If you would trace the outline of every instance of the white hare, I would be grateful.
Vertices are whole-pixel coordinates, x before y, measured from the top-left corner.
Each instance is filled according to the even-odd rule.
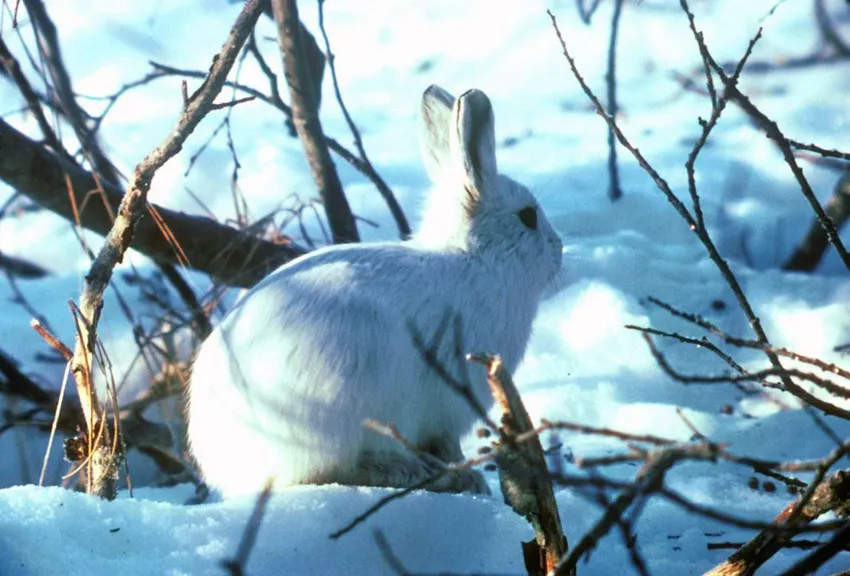
[[[493,111],[485,93],[472,89],[457,99],[435,85],[423,94],[423,155],[435,187],[429,196],[418,235],[406,242],[330,246],[294,260],[269,275],[239,301],[200,348],[191,377],[188,412],[190,445],[207,484],[228,496],[259,491],[271,476],[277,488],[292,484],[323,483],[404,487],[433,475],[435,458],[419,458],[397,442],[364,427],[366,418],[393,425],[420,450],[448,463],[462,460],[459,438],[469,431],[477,417],[468,403],[429,366],[413,339],[414,329],[427,342],[435,335],[448,311],[459,319],[460,331],[449,328],[436,350],[437,361],[458,379],[465,371],[457,350],[500,353],[506,368],[513,373],[524,353],[540,298],[561,267],[562,244],[529,190],[497,171]],[[478,473],[462,472],[447,476],[430,489],[452,491],[486,491],[486,484]],[[487,409],[492,403],[483,370],[470,369],[469,380],[474,398]]]

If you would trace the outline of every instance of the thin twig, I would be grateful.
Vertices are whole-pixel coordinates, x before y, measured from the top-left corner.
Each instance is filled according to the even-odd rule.
[[[2,37],[0,37],[0,61],[10,78],[14,81],[36,120],[48,146],[68,161],[73,161],[72,157],[63,146],[46,117],[39,98],[22,71],[19,64],[9,50]]]
[[[789,260],[783,266],[783,270],[811,271],[815,269],[822,259],[829,244],[829,239],[817,217],[812,224],[806,236],[796,249]],[[832,197],[825,203],[824,212],[834,224],[836,229],[840,229],[850,217],[850,165],[837,181]]]
[[[836,53],[844,57],[850,57],[850,46],[843,40],[841,35],[834,28],[828,13],[824,0],[815,0],[815,17],[822,36],[826,43],[836,51]]]
[[[259,530],[269,501],[271,497],[273,485],[273,479],[270,478],[266,483],[262,491],[257,498],[253,509],[244,529],[235,555],[232,559],[226,560],[221,563],[224,568],[229,572],[231,576],[244,576],[246,573],[246,567],[250,553],[254,547]]]
[[[62,406],[63,406],[67,384],[70,374],[70,361],[66,365],[61,384],[55,410],[52,421],[47,445],[44,455],[38,485],[43,486],[44,480],[53,443],[60,419]]]
[[[721,66],[712,59],[710,61],[713,68],[725,85],[729,99],[733,101],[747,113],[765,133],[765,135],[777,145],[797,181],[804,196],[808,201],[820,224],[823,228],[829,241],[835,248],[846,268],[850,269],[850,255],[840,238],[834,222],[826,213],[821,205],[798,163],[795,156],[791,145],[779,127],[777,123],[764,114],[746,95],[742,93],[726,74]]]
[[[268,82],[275,87],[270,96],[254,88],[237,82],[227,81],[224,86],[232,87],[239,91],[253,96],[258,100],[275,108],[284,114],[288,119],[292,119],[292,109],[281,100],[276,88],[276,77],[272,73]],[[378,183],[374,180],[373,173],[364,163],[360,157],[346,148],[335,139],[325,134],[323,136],[328,148],[356,170],[371,180],[378,187]],[[194,78],[204,78],[207,74],[201,71],[180,69],[155,62],[150,62],[156,71],[139,82],[143,83],[155,79],[171,76],[182,76]],[[265,70],[268,66],[265,61],[258,58],[258,65]]]
[[[87,416],[88,438],[92,437],[95,429],[103,429],[101,409],[91,382],[91,358],[95,349],[97,327],[103,304],[103,294],[111,279],[114,267],[122,260],[131,243],[136,222],[146,212],[147,196],[152,180],[159,168],[182,149],[183,144],[201,120],[210,110],[243,44],[260,14],[262,1],[250,0],[243,8],[219,54],[215,57],[208,77],[199,89],[189,97],[188,103],[173,132],[136,167],[130,184],[122,200],[115,220],[102,248],[88,273],[80,302],[80,314],[79,333],[76,339],[72,370],[78,386],[79,397],[84,403],[83,411]],[[100,495],[114,498],[116,489],[112,482],[104,482]],[[101,445],[96,448],[101,451],[108,447]],[[104,438],[109,442],[108,433]]]
[[[325,0],[318,0],[318,24],[324,41],[327,60],[336,99],[352,134],[356,148],[363,166],[368,171],[368,175],[387,204],[399,230],[402,239],[408,239],[411,235],[411,229],[402,209],[390,188],[374,168],[369,159],[362,141],[361,135],[349,113],[342,97],[337,78],[335,63],[335,56],[332,52],[324,21],[324,6]]]
[[[401,560],[392,549],[382,530],[376,528],[373,532],[374,539],[383,558],[390,568],[399,576],[406,576],[410,574],[410,571],[406,569]]]
[[[727,102],[726,94],[719,98],[716,96],[709,64],[710,54],[704,42],[703,34],[697,30],[693,16],[688,9],[686,2],[682,0],[681,4],[688,18],[690,28],[697,43],[706,74],[708,90],[712,101],[712,113],[708,121],[700,120],[703,130],[693,147],[686,163],[686,170],[688,178],[688,188],[692,201],[695,218],[698,228],[707,235],[703,214],[696,186],[695,175],[695,166],[697,158],[708,139],[711,132],[719,120]],[[739,61],[731,78],[731,82],[736,83],[756,43],[760,39],[762,31],[761,27],[756,35],[751,39],[743,57]]]
[[[782,576],[807,576],[816,573],[817,569],[829,560],[836,556],[839,552],[847,550],[847,543],[850,542],[850,521],[846,521],[844,525],[833,534],[832,538],[819,548],[783,573]],[[846,576],[847,572],[843,572],[834,576]]]
[[[277,27],[278,44],[283,55],[283,62],[292,105],[293,122],[302,144],[315,182],[325,207],[325,213],[335,243],[359,242],[359,232],[334,164],[330,156],[318,112],[317,101],[301,35],[297,4],[295,0],[271,0],[272,9]]]
[[[716,336],[728,344],[738,347],[754,349],[772,353],[782,357],[786,357],[792,360],[812,365],[826,372],[834,374],[843,378],[850,379],[850,370],[844,369],[836,364],[827,362],[820,359],[804,355],[782,347],[778,347],[752,340],[735,337],[722,330],[717,326],[698,315],[682,311],[669,304],[655,297],[648,297],[648,301],[661,307],[673,315],[698,326]],[[646,330],[652,333],[661,333],[660,331]],[[635,329],[644,330],[638,327],[631,327]],[[684,341],[688,341],[684,337],[680,337]]]
[[[713,459],[711,444],[697,444],[661,448],[656,451],[647,454],[646,462],[636,477],[634,484],[621,494],[606,510],[598,522],[588,531],[558,566],[554,574],[568,574],[575,569],[579,560],[593,548],[601,538],[605,536],[632,505],[637,497],[657,491],[662,484],[667,471],[677,462],[695,457],[699,459]]]
[[[824,483],[817,480],[812,483],[810,491],[805,494],[796,502],[790,505],[776,518],[776,522],[792,527],[808,524],[824,514],[837,509],[847,509],[850,493],[850,471],[838,471]],[[705,576],[735,576],[752,573],[784,546],[794,534],[793,530],[781,534],[768,530],[763,531],[734,553],[725,561],[705,574]]]
[[[762,385],[791,393],[805,403],[827,414],[845,419],[850,419],[850,412],[830,402],[818,398],[791,380],[792,376],[804,376],[823,387],[832,386],[838,391],[844,392],[843,388],[831,382],[826,381],[808,373],[784,368],[778,369],[772,369],[753,374],[757,376],[773,375],[783,379],[781,384],[760,380]],[[700,383],[735,382],[747,381],[752,379],[749,374],[737,377],[731,376],[712,376],[684,375],[672,368],[664,356],[656,347],[649,334],[644,334],[644,338],[658,364],[671,378],[683,383]]]
[[[87,191],[97,189],[98,185],[92,173],[63,161],[40,144],[22,134],[0,119],[0,178],[12,187],[38,202],[41,206],[71,221],[78,217],[81,225],[100,234],[108,234],[114,220],[109,213],[119,213],[122,191],[104,181],[103,187],[109,210],[99,203],[91,203],[84,211],[73,208],[82,204]],[[305,253],[306,249],[287,239],[273,242],[262,239],[204,217],[189,215],[156,205],[155,210],[186,252],[193,255],[191,264],[193,268],[211,275],[230,285],[250,287],[278,266]],[[134,223],[133,248],[159,261],[177,262],[173,245],[164,238],[160,229],[151,219],[145,218]]]
[[[850,161],[850,153],[840,151],[836,149],[830,149],[819,146],[813,143],[808,143],[808,144],[788,138],[788,144],[797,149],[813,152],[825,158],[835,158],[843,160]]]
[[[576,4],[580,17],[584,24],[588,25],[591,23],[591,19],[596,10],[599,6],[601,4],[601,0],[589,0],[593,3],[588,7],[585,7],[585,0],[576,0]]]
[[[550,421],[543,418],[541,426],[535,429],[538,434],[543,431],[548,430],[569,430],[589,435],[615,438],[628,441],[635,442],[647,443],[659,446],[672,445],[676,443],[676,441],[651,435],[635,434],[627,433],[603,427],[595,427],[560,421]]]
[[[461,381],[452,376],[439,359],[438,352],[442,339],[452,314],[448,310],[442,320],[438,329],[435,333],[431,343],[426,343],[421,333],[415,325],[412,320],[408,323],[408,329],[411,334],[414,346],[430,368],[434,370],[443,382],[459,395],[464,398],[477,415],[492,432],[498,432],[499,428],[489,416],[487,411],[474,395],[469,381]],[[462,358],[457,359],[462,362]]]
[[[682,202],[672,191],[667,183],[647,161],[637,148],[632,145],[605,110],[596,96],[580,74],[563,38],[554,15],[551,11],[547,11],[565,57],[573,73],[587,96],[593,104],[597,112],[614,132],[621,144],[631,152],[641,166],[650,176],[667,199],[673,206],[691,230],[695,233],[710,257],[735,295],[739,305],[746,316],[759,341],[766,344],[769,340],[754,310],[746,297],[740,284],[726,261],[719,253],[707,230],[699,226]],[[779,358],[771,352],[765,352],[771,363],[778,369],[783,368]],[[790,388],[794,386],[789,377],[782,376],[783,384]],[[686,12],[690,14],[686,1],[682,0],[682,5]],[[731,84],[726,83],[728,91]]]
[[[413,492],[427,487],[437,482],[441,479],[453,473],[471,468],[479,465],[492,459],[495,455],[489,454],[476,458],[470,459],[458,464],[447,464],[445,468],[413,485],[394,491],[383,497],[340,529],[330,534],[329,538],[336,540],[354,529],[387,505],[396,500],[401,499]]]

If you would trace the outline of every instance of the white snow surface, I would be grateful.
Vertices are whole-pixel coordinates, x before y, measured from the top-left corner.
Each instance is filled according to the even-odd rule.
[[[639,334],[623,325],[646,326],[701,337],[703,333],[646,302],[650,295],[707,318],[734,335],[752,336],[730,290],[698,241],[630,155],[619,148],[624,197],[616,204],[607,200],[607,133],[568,69],[546,13],[551,8],[586,80],[602,98],[612,3],[603,3],[589,27],[580,22],[573,1],[333,0],[324,7],[342,92],[372,160],[413,220],[428,186],[418,147],[418,105],[423,89],[434,82],[457,94],[473,86],[488,92],[495,110],[500,169],[534,189],[565,245],[563,282],[540,310],[531,344],[515,379],[533,419],[563,420],[686,441],[692,436],[677,408],[705,435],[740,454],[781,460],[820,458],[835,444],[792,397],[781,397],[785,409],[761,396],[745,397],[731,384],[682,386],[662,373]],[[233,556],[255,501],[247,498],[186,506],[192,487],[140,487],[108,503],[58,487],[68,466],[54,446],[44,488],[36,486],[47,436],[16,428],[0,436],[0,574],[222,574],[221,561]],[[779,152],[734,104],[729,106],[699,160],[696,177],[712,236],[735,272],[774,344],[845,366],[847,358],[832,348],[850,341],[850,279],[833,250],[813,275],[781,272],[781,266],[813,220],[810,208]],[[523,574],[520,542],[534,537],[529,525],[502,503],[495,474],[487,471],[494,497],[416,493],[390,504],[338,541],[327,537],[391,491],[382,489],[333,486],[287,488],[272,497],[247,567],[247,574],[393,574],[373,535],[381,529],[394,553],[411,573]],[[105,96],[147,72],[149,59],[186,69],[206,70],[241,7],[224,1],[108,2],[48,2],[77,92]],[[699,53],[677,2],[626,2],[621,22],[617,67],[620,127],[687,204],[685,161],[711,107],[706,97],[682,90],[672,72],[691,75],[701,83]],[[830,148],[848,148],[850,63],[743,75],[741,87],[790,137]],[[718,60],[738,60],[760,25],[765,28],[751,61],[773,61],[810,54],[820,45],[810,1],[693,0],[698,25]],[[232,110],[232,132],[240,163],[239,182],[255,219],[286,204],[291,193],[310,199],[315,191],[299,142],[287,136],[280,114],[258,101]],[[74,336],[66,301],[78,297],[89,262],[66,222],[43,211],[0,219],[0,251],[40,263],[52,272],[48,278],[17,284],[66,343]],[[755,533],[694,515],[659,497],[649,500],[632,529],[652,575],[700,574],[721,562],[731,551],[706,549],[710,541],[746,541]],[[156,174],[150,200],[171,208],[200,213],[190,189],[222,220],[234,216],[229,184],[233,163],[222,133],[185,176],[190,158],[217,126],[220,112],[205,119],[180,155]],[[111,111],[101,131],[107,151],[125,174],[168,133],[180,113],[180,80],[171,78],[130,91]],[[746,518],[769,521],[793,498],[781,486],[774,492],[747,487],[753,470],[729,464],[685,463],[669,472],[666,484],[696,502]],[[42,384],[59,387],[64,368],[37,360],[47,347],[28,325],[32,314],[14,302],[9,283],[1,283],[0,347]],[[145,379],[128,324],[110,294],[100,328],[119,380],[127,375],[127,395]],[[369,181],[336,159],[354,212],[381,225],[360,225],[365,240],[398,238],[385,206]],[[603,514],[592,492],[561,487],[556,494],[569,542],[573,547]],[[579,573],[586,576],[635,573],[617,529],[600,541]],[[720,374],[724,365],[707,350],[657,340],[675,367],[687,374]],[[623,443],[571,433],[543,436],[575,457],[605,456],[626,451]],[[0,114],[35,138],[38,126],[27,114],[13,85],[0,82]],[[322,105],[324,129],[348,147],[351,140],[327,76]],[[822,201],[832,192],[838,174],[803,160],[805,174]],[[151,263],[136,253],[118,270],[119,286],[140,317],[153,309],[120,279],[131,263],[145,270]],[[271,21],[262,18],[257,33],[269,61],[280,74]],[[759,574],[779,574],[804,553],[790,550],[776,555]],[[850,14],[841,0],[826,1],[846,38],[850,38]],[[239,80],[265,90],[267,81],[253,65],[245,64]],[[751,370],[766,367],[763,354],[735,351],[736,360]],[[607,478],[633,478],[637,464],[601,469]],[[300,2],[306,26],[317,33],[315,2]],[[818,574],[850,569],[850,554],[835,557]],[[841,439],[849,436],[850,424],[826,416],[825,422]],[[1,32],[14,51],[21,47],[5,13]],[[154,479],[141,461],[135,485]],[[192,273],[190,280],[200,292],[209,286],[206,278]],[[557,463],[568,474],[583,473],[567,458]],[[483,441],[470,436],[464,447],[470,456]],[[27,42],[32,34],[23,15],[21,31]],[[86,240],[96,248],[102,239],[86,232]],[[12,193],[0,184],[0,204]]]

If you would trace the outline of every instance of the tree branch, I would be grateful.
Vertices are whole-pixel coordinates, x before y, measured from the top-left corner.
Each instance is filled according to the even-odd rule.
[[[14,82],[26,102],[36,121],[48,146],[69,161],[73,160],[60,142],[55,132],[45,116],[39,97],[22,71],[18,62],[11,53],[1,36],[0,38],[0,62],[10,80]]]
[[[105,424],[102,408],[99,404],[91,380],[91,369],[97,341],[96,332],[103,304],[103,294],[108,286],[115,266],[121,262],[133,239],[136,224],[147,210],[147,194],[156,171],[182,149],[183,144],[198,124],[212,108],[214,99],[219,93],[236,58],[262,11],[261,0],[250,0],[243,8],[219,54],[215,57],[208,76],[199,89],[187,99],[183,113],[171,134],[136,167],[129,186],[121,202],[115,219],[103,245],[85,278],[85,285],[80,299],[78,328],[73,359],[71,364],[86,420],[89,446],[87,456],[91,469],[88,475],[88,491],[111,500],[117,495],[117,475],[120,459],[111,449],[113,432]],[[98,440],[93,447],[95,434]]]
[[[408,222],[401,207],[387,184],[374,168],[368,157],[359,132],[343,100],[336,74],[335,57],[331,50],[330,43],[324,23],[324,0],[318,0],[319,27],[323,38],[334,91],[337,101],[352,134],[357,151],[364,167],[368,171],[368,175],[385,201],[395,221],[402,239],[408,239],[412,233]]]
[[[614,0],[614,11],[612,19],[608,51],[608,65],[606,77],[608,113],[614,123],[616,120],[618,108],[616,97],[616,43],[623,4],[623,0]],[[608,159],[608,168],[610,181],[609,186],[609,196],[612,201],[618,200],[622,195],[617,157],[616,139],[613,129],[609,128],[608,137],[609,154]]]
[[[822,259],[829,244],[829,238],[820,220],[816,218],[810,228],[806,237],[797,248],[791,257],[783,267],[784,270],[805,271],[809,272],[815,269]],[[846,170],[837,183],[833,195],[826,203],[824,209],[825,214],[834,224],[836,228],[840,230],[850,216],[850,170]]]
[[[803,500],[790,504],[776,519],[775,523],[782,523],[806,525],[825,513],[835,510],[839,517],[846,516],[850,502],[850,472],[842,469],[817,486],[808,502],[801,506],[799,516],[793,520],[788,516]],[[752,573],[777,552],[792,538],[794,532],[779,534],[774,530],[764,530],[749,542],[733,554],[724,562],[706,573],[705,576],[738,576]]]
[[[500,481],[505,500],[515,512],[528,520],[535,532],[535,539],[522,545],[527,570],[531,573],[547,574],[552,572],[569,549],[567,540],[563,532],[561,520],[539,436],[522,402],[520,395],[509,374],[504,368],[499,357],[474,355],[467,358],[487,367],[491,393],[502,411],[500,432],[505,449],[498,452],[495,457],[499,470]],[[530,433],[531,437],[526,442],[518,443],[517,438],[521,435]],[[575,567],[562,573],[570,576],[575,576]]]
[[[97,141],[96,135],[88,126],[86,122],[87,114],[78,104],[66,66],[62,57],[56,28],[41,0],[23,0],[32,21],[40,52],[53,83],[52,88],[54,100],[58,103],[63,115],[72,127],[83,151],[101,180],[119,184],[117,171],[107,158]]]
[[[296,0],[272,0],[272,8],[278,31],[278,42],[283,55],[284,69],[291,100],[294,123],[322,200],[334,243],[358,242],[359,238],[356,222],[346,198],[334,164],[330,156],[319,117],[309,69],[306,62],[300,30],[300,23]]]
[[[725,74],[721,66],[711,59],[710,63],[724,84],[728,98],[733,101],[749,115],[764,132],[766,136],[776,144],[782,153],[786,162],[797,180],[804,197],[808,200],[826,237],[835,248],[844,265],[850,270],[850,255],[839,236],[836,224],[822,208],[815,194],[797,162],[790,143],[775,121],[769,118],[753,104],[751,100],[738,89],[735,82]]]
[[[719,253],[706,228],[700,226],[684,204],[674,193],[665,179],[653,168],[642,154],[628,139],[605,110],[598,98],[590,88],[578,70],[575,61],[569,51],[558,26],[556,17],[551,11],[547,11],[563,53],[574,76],[593,105],[598,115],[603,119],[622,145],[632,154],[639,164],[647,173],[687,225],[695,234],[703,245],[709,257],[713,261],[734,294],[739,306],[746,316],[759,341],[766,344],[770,341],[759,319],[727,261]],[[777,355],[769,351],[764,352],[776,369],[782,370],[782,365]],[[735,74],[731,77],[722,75],[727,92],[734,89]],[[739,67],[743,66],[759,36],[757,35],[750,43],[744,56],[739,62]],[[680,0],[683,10],[692,18],[686,0]],[[788,377],[782,376],[783,383],[792,388],[793,383]]]
[[[82,226],[105,236],[112,226],[112,215],[119,211],[122,195],[119,189],[105,182],[99,191],[97,181],[90,172],[64,161],[0,119],[0,179],[45,208],[71,221],[78,217]],[[195,216],[152,205],[184,251],[190,258],[189,267],[211,275],[230,285],[249,287],[278,266],[306,252],[304,248],[291,243],[278,245],[200,216]],[[178,259],[174,249],[151,218],[143,218],[135,223],[132,247],[159,262],[176,263]],[[102,196],[108,208],[100,201],[87,201],[90,192],[96,190]]]

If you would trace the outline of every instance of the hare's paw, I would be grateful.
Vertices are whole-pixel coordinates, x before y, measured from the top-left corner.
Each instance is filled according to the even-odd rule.
[[[350,476],[330,480],[345,484],[405,488],[422,483],[430,478],[439,476],[436,480],[423,487],[427,490],[438,492],[467,492],[477,494],[490,494],[489,486],[481,473],[475,470],[464,469],[447,472],[441,475],[446,465],[441,461],[427,453],[417,455],[394,452],[364,452],[358,460],[356,468]]]
[[[424,481],[434,474],[431,466],[414,455],[391,451],[374,452],[365,450],[359,457],[355,468],[350,477],[339,481],[340,483],[358,485],[406,488]]]
[[[479,471],[470,469],[463,469],[449,472],[427,488],[430,490],[440,492],[451,492],[490,495],[491,493],[489,486],[484,477]]]
[[[421,447],[423,452],[420,456],[428,463],[431,476],[439,473],[447,463],[458,463],[463,461],[464,457],[458,439],[447,436],[439,436],[424,443]],[[483,476],[479,471],[470,469],[463,469],[449,473],[444,476],[429,489],[434,491],[455,492],[467,492],[475,494],[491,494],[489,487]]]

